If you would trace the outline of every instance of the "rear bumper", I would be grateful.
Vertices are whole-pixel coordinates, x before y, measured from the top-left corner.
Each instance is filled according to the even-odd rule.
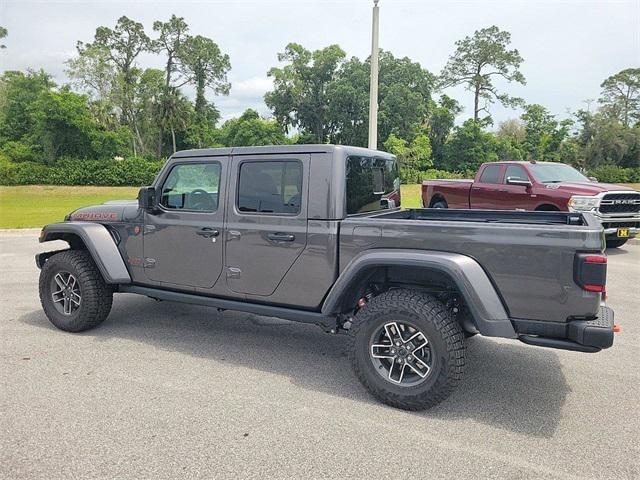
[[[597,352],[612,346],[614,339],[614,312],[610,307],[600,306],[597,318],[590,320],[575,320],[567,322],[563,327],[559,326],[551,329],[546,325],[544,329],[549,333],[553,332],[553,336],[547,335],[531,334],[528,330],[543,332],[533,328],[535,322],[527,322],[526,324],[516,325],[519,334],[518,338],[525,343],[538,346],[585,352]]]

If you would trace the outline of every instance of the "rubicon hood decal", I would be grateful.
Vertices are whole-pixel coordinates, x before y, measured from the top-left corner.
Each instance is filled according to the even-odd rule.
[[[117,221],[120,217],[119,213],[106,211],[106,212],[77,211],[70,215],[70,219],[74,221]]]

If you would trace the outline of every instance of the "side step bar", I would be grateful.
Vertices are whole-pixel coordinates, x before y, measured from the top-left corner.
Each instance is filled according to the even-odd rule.
[[[582,345],[573,341],[556,338],[542,337],[531,335],[521,335],[517,338],[524,343],[535,346],[545,347],[566,350],[590,353],[594,353],[598,352],[602,349],[600,348],[592,346]]]
[[[305,323],[311,323],[319,326],[328,332],[335,333],[337,326],[336,317],[323,315],[322,313],[275,306],[230,300],[216,297],[205,296],[135,285],[120,285],[118,291],[122,293],[132,293],[144,295],[154,299],[207,306],[225,310],[240,311],[265,316],[275,317]]]

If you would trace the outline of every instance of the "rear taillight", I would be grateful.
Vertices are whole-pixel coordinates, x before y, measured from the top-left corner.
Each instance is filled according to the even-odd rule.
[[[576,255],[574,263],[574,280],[580,287],[586,291],[600,293],[605,293],[606,289],[606,277],[607,257],[603,254],[587,254],[581,253]]]

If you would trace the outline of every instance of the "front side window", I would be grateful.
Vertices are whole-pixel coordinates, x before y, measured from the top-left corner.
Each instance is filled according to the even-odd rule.
[[[528,181],[529,179],[525,169],[518,165],[509,165],[506,170],[504,178],[504,183],[506,184],[509,178],[511,179]]]
[[[481,176],[479,180],[481,184],[482,183],[495,184],[499,183],[499,177],[501,165],[489,165],[485,167]]]
[[[400,207],[400,184],[398,164],[396,159],[356,156],[348,156],[346,170],[346,181],[347,215],[355,214],[384,209]]]
[[[240,169],[238,185],[237,207],[240,212],[253,213],[288,214],[298,214],[301,208],[302,190],[302,163],[298,161],[266,161],[262,162],[246,162],[241,164]]]
[[[191,163],[174,165],[162,186],[160,203],[165,209],[213,212],[218,209],[219,192],[221,165],[216,162],[210,163]]]

